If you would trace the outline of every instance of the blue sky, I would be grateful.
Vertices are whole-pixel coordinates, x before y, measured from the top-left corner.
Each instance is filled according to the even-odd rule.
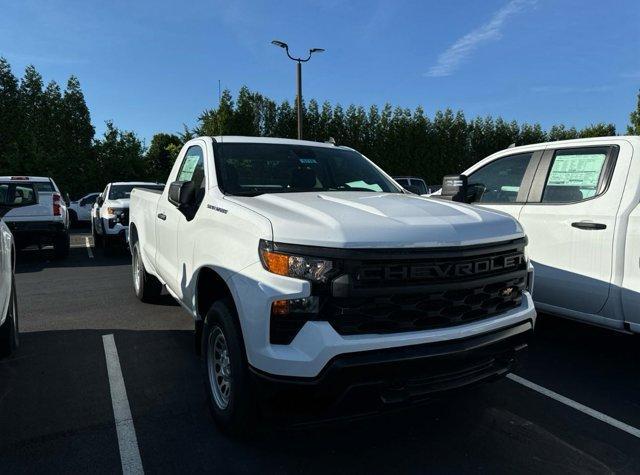
[[[183,123],[193,126],[201,110],[216,105],[218,80],[234,93],[244,84],[274,99],[295,98],[295,65],[286,59],[283,51],[269,44],[273,38],[288,42],[295,55],[316,46],[327,49],[304,66],[304,97],[344,104],[382,104],[386,102],[412,108],[421,104],[429,115],[442,108],[462,109],[468,117],[489,114],[511,120],[539,122],[546,128],[555,122],[580,127],[599,121],[612,122],[623,132],[640,86],[640,0],[624,0],[608,2],[588,0],[378,1],[307,0],[271,2],[241,0],[227,1],[58,1],[0,0],[0,55],[7,58],[19,75],[27,64],[34,64],[46,79],[64,83],[71,73],[79,77],[98,132],[102,132],[107,118],[148,140],[157,131],[181,131]]]

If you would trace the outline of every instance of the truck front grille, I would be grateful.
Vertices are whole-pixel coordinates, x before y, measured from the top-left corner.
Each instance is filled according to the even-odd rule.
[[[393,294],[359,299],[341,298],[329,298],[322,310],[323,315],[340,335],[395,333],[434,329],[464,324],[497,315],[520,305],[522,300],[522,292],[526,284],[526,277],[518,277],[502,281],[454,289],[416,294]]]

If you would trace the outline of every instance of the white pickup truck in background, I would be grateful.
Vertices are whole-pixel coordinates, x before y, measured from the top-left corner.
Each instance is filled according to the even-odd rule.
[[[113,244],[126,244],[128,240],[129,212],[130,196],[132,191],[135,187],[159,190],[164,189],[164,184],[145,182],[116,182],[107,184],[103,192],[95,198],[91,212],[91,228],[95,246],[107,249]]]
[[[615,136],[544,143],[506,149],[489,156],[465,171],[458,181],[459,187],[451,187],[442,195],[455,196],[464,201],[508,213],[521,222],[529,239],[529,255],[536,269],[535,302],[538,310],[619,330],[640,333],[640,136]]]
[[[177,159],[164,190],[133,189],[131,196],[130,237],[134,290],[143,302],[157,299],[163,287],[195,318],[196,348],[201,350],[203,371],[212,416],[223,429],[240,433],[253,425],[260,411],[280,413],[334,411],[337,401],[359,399],[358,409],[364,412],[422,400],[431,394],[504,375],[511,369],[517,352],[526,346],[537,317],[530,294],[532,271],[525,254],[526,238],[518,222],[506,214],[467,205],[424,199],[403,191],[387,174],[351,148],[313,142],[247,137],[201,137],[186,143]]]
[[[62,194],[53,179],[45,177],[9,176],[0,176],[0,184],[23,184],[32,185],[37,195],[37,203],[29,206],[21,206],[11,210],[5,215],[4,220],[14,236],[16,243],[16,247],[21,248],[34,244],[40,246],[53,245],[56,257],[66,257],[69,253],[70,246],[69,229],[69,219],[67,207],[62,198]]]

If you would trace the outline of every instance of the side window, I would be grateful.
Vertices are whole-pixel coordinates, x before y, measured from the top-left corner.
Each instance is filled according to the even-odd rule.
[[[516,202],[518,193],[526,171],[533,153],[524,153],[520,154],[504,157],[491,162],[472,174],[468,178],[468,185],[469,191],[473,196],[472,202],[491,203],[512,203]]]
[[[204,156],[202,148],[199,146],[191,146],[187,151],[184,158],[177,176],[177,181],[193,182],[194,186],[197,191],[197,198],[196,202],[199,204],[204,196],[205,183],[204,162]]]
[[[569,203],[578,202],[596,196],[601,181],[606,160],[609,151],[609,147],[598,147],[596,148],[559,150],[555,152],[543,193],[542,202],[553,203]]]

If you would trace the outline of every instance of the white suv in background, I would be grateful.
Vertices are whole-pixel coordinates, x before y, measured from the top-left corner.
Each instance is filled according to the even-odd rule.
[[[91,222],[91,212],[97,198],[100,194],[98,191],[84,196],[79,200],[70,202],[69,207],[69,216],[71,224],[75,225],[79,223],[87,223]]]
[[[96,200],[91,213],[92,233],[96,247],[107,247],[113,243],[119,243],[123,244],[127,242],[127,236],[129,221],[129,207],[130,195],[133,188],[143,188],[157,190],[164,190],[164,184],[145,182],[116,182],[108,184],[102,193],[97,196]]]

